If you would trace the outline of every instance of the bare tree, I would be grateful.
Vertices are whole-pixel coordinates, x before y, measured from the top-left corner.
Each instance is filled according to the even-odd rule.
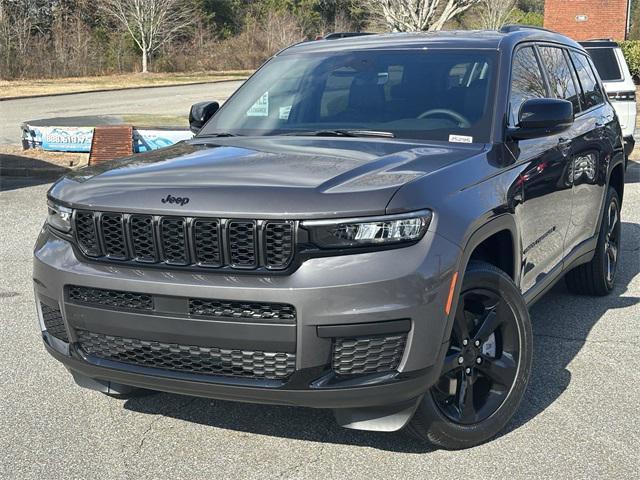
[[[442,29],[445,23],[479,2],[481,0],[363,0],[373,18],[377,17],[393,31],[429,31]]]
[[[270,55],[285,47],[298,42],[304,39],[304,32],[300,21],[293,15],[287,12],[282,12],[268,11],[262,20],[254,19],[255,25],[252,26],[254,30],[264,41],[267,54]]]
[[[31,53],[30,49],[34,39],[34,35],[42,32],[42,21],[50,12],[47,5],[41,0],[0,0],[0,57],[0,78],[12,78],[22,76]]]
[[[104,12],[122,26],[129,33],[142,53],[142,73],[148,72],[148,66],[149,58],[163,45],[172,41],[178,36],[185,33],[185,30],[192,26],[196,17],[192,3],[185,0],[102,0],[99,4]]]
[[[499,30],[508,20],[515,8],[516,4],[516,0],[481,0],[478,12],[479,23],[482,28],[490,30]]]

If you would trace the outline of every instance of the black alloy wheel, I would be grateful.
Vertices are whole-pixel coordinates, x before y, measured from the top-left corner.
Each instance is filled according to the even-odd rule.
[[[607,220],[605,238],[605,245],[606,279],[608,284],[613,285],[617,269],[619,248],[620,244],[620,218],[618,204],[615,199],[611,199],[607,212]]]
[[[444,364],[440,379],[431,390],[434,399],[444,415],[452,421],[461,424],[477,423],[486,419],[494,413],[502,404],[514,383],[516,377],[520,352],[518,328],[515,318],[515,313],[507,303],[501,299],[499,292],[486,289],[474,288],[461,293],[454,323],[451,343]]]
[[[565,279],[569,291],[576,294],[596,296],[603,296],[608,294],[613,290],[615,282],[618,265],[620,261],[621,229],[620,199],[615,189],[609,187],[602,215],[596,247],[592,259],[587,263],[580,264],[566,274]]]
[[[512,418],[522,400],[530,375],[532,360],[532,332],[527,307],[520,290],[506,273],[495,266],[482,261],[474,260],[469,263],[463,277],[445,357],[440,366],[440,377],[429,389],[418,404],[414,415],[405,428],[409,433],[421,440],[446,449],[462,449],[480,444],[494,437]]]

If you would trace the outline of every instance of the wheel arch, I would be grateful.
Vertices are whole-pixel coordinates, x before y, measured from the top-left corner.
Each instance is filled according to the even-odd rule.
[[[520,283],[521,251],[518,230],[514,217],[508,214],[504,214],[493,218],[475,229],[467,236],[467,240],[460,256],[457,269],[457,278],[452,297],[451,307],[447,321],[443,343],[449,339],[456,312],[458,300],[464,278],[464,273],[470,261],[475,258],[473,254],[486,245],[494,245],[494,240],[498,245],[510,239],[510,253],[511,259],[504,257],[500,258],[498,262],[508,262],[510,269],[506,272],[518,287]],[[502,269],[501,266],[488,261],[497,267]],[[486,257],[481,259],[487,261]]]
[[[493,219],[479,227],[470,234],[463,249],[458,269],[459,274],[463,274],[469,262],[473,259],[481,259],[499,268],[509,275],[515,283],[519,285],[520,269],[520,245],[518,231],[515,220],[512,215],[504,214]],[[489,255],[481,250],[495,247],[509,250],[497,252],[497,255]],[[477,257],[479,252],[481,256]]]
[[[609,175],[608,184],[615,189],[618,195],[621,204],[622,204],[624,191],[624,166],[622,162],[617,162],[612,168]]]

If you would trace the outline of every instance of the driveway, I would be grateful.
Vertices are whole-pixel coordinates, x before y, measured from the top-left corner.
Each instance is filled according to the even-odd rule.
[[[505,432],[492,442],[460,453],[431,449],[401,434],[382,434],[344,430],[335,426],[331,412],[311,409],[243,404],[165,394],[124,401],[116,400],[75,386],[66,370],[44,352],[36,328],[31,281],[31,247],[44,219],[46,184],[35,185],[28,179],[2,179],[0,201],[0,395],[0,479],[257,478],[379,479],[496,478],[638,478],[640,474],[640,370],[637,366],[640,355],[640,165],[634,163],[628,172],[623,219],[623,254],[616,290],[606,299],[570,296],[561,284],[532,308],[535,342],[533,376],[523,404]],[[194,91],[185,104],[197,99]]]
[[[225,101],[243,82],[241,81],[227,81],[205,84],[123,90],[116,92],[98,92],[0,101],[0,144],[20,144],[20,125],[23,121],[57,117],[67,117],[118,114],[148,114],[188,116],[190,106],[194,103],[207,100]]]

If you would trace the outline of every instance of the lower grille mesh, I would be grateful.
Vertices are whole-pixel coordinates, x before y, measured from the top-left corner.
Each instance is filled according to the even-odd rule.
[[[278,321],[285,323],[295,323],[296,319],[296,311],[293,306],[287,304],[238,302],[221,300],[189,298],[189,315],[222,318],[231,318],[254,319]]]
[[[395,334],[395,335],[349,338],[336,338],[333,346],[332,359],[332,368],[336,373],[342,375],[361,374],[390,371],[396,370],[400,364],[406,343],[406,334]]]
[[[81,348],[88,354],[102,358],[125,363],[168,370],[208,375],[217,375],[250,378],[269,379],[286,379],[295,371],[295,353],[248,351],[167,343],[106,335],[82,330],[76,330]]]
[[[68,343],[69,341],[67,332],[60,309],[56,307],[52,307],[43,303],[40,303],[43,320],[47,332],[53,336],[63,341]]]
[[[68,286],[68,296],[71,301],[78,303],[83,303],[103,306],[120,309],[143,310],[153,310],[153,300],[151,295],[138,293],[77,286]]]

